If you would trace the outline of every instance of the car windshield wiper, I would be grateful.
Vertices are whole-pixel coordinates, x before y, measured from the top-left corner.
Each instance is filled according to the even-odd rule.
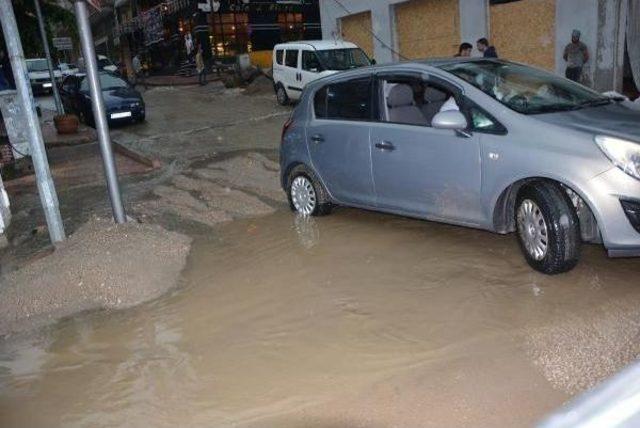
[[[601,106],[610,104],[617,99],[609,98],[596,98],[598,99],[587,100],[580,103],[578,104],[582,107]]]
[[[537,106],[527,110],[525,113],[532,114],[542,113],[546,113],[575,110],[581,108],[581,106],[574,104],[553,104],[549,105],[545,105]]]

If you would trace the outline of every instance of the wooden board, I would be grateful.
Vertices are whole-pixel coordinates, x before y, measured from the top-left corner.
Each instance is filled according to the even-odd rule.
[[[370,58],[373,58],[374,51],[372,29],[371,15],[370,11],[347,16],[340,19],[341,33],[343,40],[354,43],[363,49]]]
[[[490,41],[496,48],[500,57],[541,67],[553,71],[555,67],[555,18],[556,0],[520,0],[520,1],[490,6]]]
[[[398,45],[400,52],[404,57],[412,59],[435,57],[446,57],[456,55],[460,41],[460,33],[458,0],[412,0],[405,3],[398,4],[395,8]]]

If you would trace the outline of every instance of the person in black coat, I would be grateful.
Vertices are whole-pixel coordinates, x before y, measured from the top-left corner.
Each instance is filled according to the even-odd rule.
[[[486,38],[482,38],[477,41],[477,49],[481,52],[482,52],[484,57],[487,58],[498,58],[498,55],[496,50],[495,47],[490,45],[488,40]]]

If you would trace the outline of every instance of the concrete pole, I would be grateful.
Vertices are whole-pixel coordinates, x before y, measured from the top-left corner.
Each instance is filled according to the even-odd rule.
[[[92,105],[92,109],[100,146],[113,215],[116,223],[125,223],[126,219],[118,181],[117,173],[102,94],[95,50],[89,19],[86,1],[82,0],[76,0],[74,4],[78,29],[86,71],[86,77],[89,83]]]
[[[18,29],[11,0],[0,0],[0,17],[4,38],[11,63],[16,84],[18,102],[23,110],[26,120],[25,126],[28,135],[32,160],[34,167],[39,194],[44,210],[51,241],[55,243],[65,240],[65,233],[59,209],[59,204],[57,195],[50,171],[40,126],[32,100],[31,88]]]
[[[49,72],[52,84],[52,89],[57,112],[60,116],[65,113],[60,97],[57,85],[56,83],[54,70],[52,61],[47,37],[42,14],[39,0],[34,0],[35,7],[41,36],[46,58],[48,64]]]

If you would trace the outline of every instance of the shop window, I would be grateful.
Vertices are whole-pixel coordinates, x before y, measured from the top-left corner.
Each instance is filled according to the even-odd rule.
[[[212,54],[216,57],[230,57],[250,51],[249,24],[248,13],[218,13],[210,15],[209,19],[212,31],[213,42],[212,45]]]
[[[300,13],[278,13],[278,23],[280,30],[281,41],[285,41],[300,40],[304,38],[304,24],[303,15]]]

